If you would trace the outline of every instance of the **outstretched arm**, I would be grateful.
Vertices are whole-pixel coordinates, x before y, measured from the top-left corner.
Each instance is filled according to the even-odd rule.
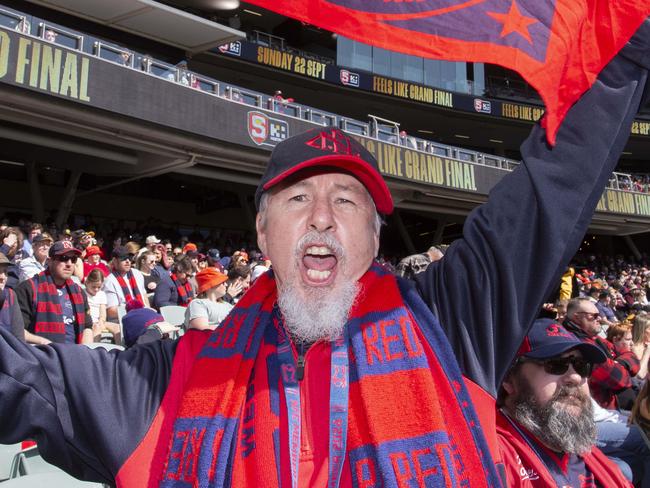
[[[13,443],[31,438],[36,440],[44,459],[62,468],[77,477],[88,480],[113,483],[115,474],[146,433],[168,385],[176,343],[169,341],[158,341],[121,352],[87,348],[79,345],[59,344],[42,347],[30,347],[0,329],[0,443]]]

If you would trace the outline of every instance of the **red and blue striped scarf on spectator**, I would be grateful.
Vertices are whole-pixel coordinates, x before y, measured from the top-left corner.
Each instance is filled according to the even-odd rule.
[[[133,299],[139,300],[140,302],[144,304],[142,296],[137,284],[136,280],[132,271],[130,270],[125,274],[129,281],[129,286],[127,286],[126,282],[122,276],[116,271],[112,272],[119,284],[123,293],[126,303]]]
[[[51,339],[51,336],[66,336],[66,327],[63,321],[62,309],[56,285],[49,271],[45,270],[34,277],[30,281],[32,285],[34,303],[36,307],[34,333],[38,334]],[[69,279],[65,282],[75,315],[75,336],[78,344],[80,342],[81,332],[85,323],[84,294],[80,286]]]
[[[346,454],[354,486],[399,487],[408,476],[429,486],[491,487],[500,485],[477,415],[450,346],[435,318],[418,297],[402,293],[394,276],[376,263],[360,280],[360,291],[348,321],[349,386],[347,446]],[[276,285],[271,272],[260,277],[220,326],[210,336],[196,357],[187,366],[191,368],[186,381],[173,383],[173,396],[174,412],[161,407],[165,420],[157,419],[144,456],[152,462],[144,478],[139,460],[141,485],[168,487],[194,486],[213,487],[283,486],[287,480],[280,480],[281,467],[280,436],[286,436],[286,425],[281,429],[282,392],[278,346],[281,338],[274,312],[277,296]],[[128,472],[122,482],[135,473]]]
[[[188,279],[183,285],[174,273],[171,273],[171,278],[176,288],[178,297],[178,305],[185,307],[187,307],[193,297],[193,289]]]

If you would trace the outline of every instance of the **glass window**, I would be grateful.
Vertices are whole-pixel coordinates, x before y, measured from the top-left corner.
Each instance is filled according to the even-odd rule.
[[[337,41],[337,65],[354,69],[364,70],[369,72],[372,71],[372,46],[351,40],[342,36],[338,36]]]
[[[387,76],[391,76],[391,52],[387,50],[375,47],[373,50],[373,61],[372,72],[376,74]]]
[[[422,83],[424,78],[423,71],[423,58],[414,56],[401,54],[396,52],[391,52],[391,76],[398,79],[410,81],[418,83]]]

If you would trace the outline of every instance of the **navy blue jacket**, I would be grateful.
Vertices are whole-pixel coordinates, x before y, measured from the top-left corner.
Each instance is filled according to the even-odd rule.
[[[575,253],[591,219],[596,204],[626,142],[646,84],[647,69],[620,56],[607,67],[594,86],[571,110],[558,134],[556,148],[547,146],[544,131],[537,125],[522,147],[523,163],[492,190],[488,203],[474,210],[465,222],[463,237],[449,248],[444,258],[417,276],[417,290],[439,319],[465,375],[493,396],[543,301],[556,284],[571,256]],[[116,353],[68,345],[30,347],[0,329],[0,442],[13,443],[34,436],[45,459],[84,479],[110,482],[146,433],[168,385],[176,342],[158,341]]]

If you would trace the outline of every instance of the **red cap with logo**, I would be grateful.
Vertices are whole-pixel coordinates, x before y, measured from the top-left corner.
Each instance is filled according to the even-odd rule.
[[[376,160],[368,150],[363,147],[360,143],[338,128],[329,127],[327,128],[316,128],[287,139],[279,143],[272,152],[268,165],[256,192],[255,201],[258,210],[261,197],[264,191],[268,190],[296,173],[308,168],[318,168],[334,170],[349,173],[358,179],[367,189],[375,204],[377,211],[382,214],[391,214],[393,210],[393,199],[381,174]]]

